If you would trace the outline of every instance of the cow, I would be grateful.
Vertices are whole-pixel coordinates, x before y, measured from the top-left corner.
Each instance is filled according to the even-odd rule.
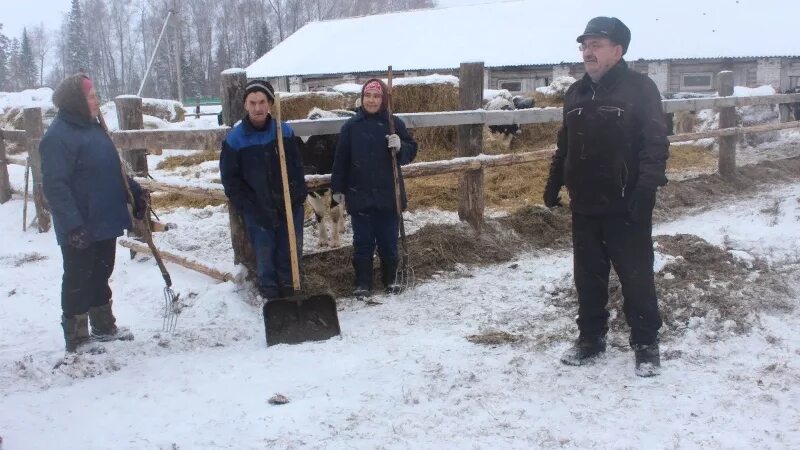
[[[491,125],[488,127],[490,132],[489,139],[495,139],[499,138],[505,147],[509,147],[514,135],[520,132],[519,124],[510,124],[508,125]],[[502,96],[498,96],[493,99],[486,105],[485,109],[488,111],[495,111],[499,110],[510,111],[516,109],[512,101]]]
[[[345,214],[345,205],[334,202],[329,188],[309,192],[308,201],[314,212],[318,230],[318,248],[329,247],[340,247],[340,237],[344,230]],[[335,151],[338,140],[338,135],[317,135],[313,136],[297,136],[296,141],[303,160],[305,175],[330,174],[333,166]],[[336,110],[328,111],[313,107],[306,119],[315,120],[322,118],[352,117],[354,112],[346,110]],[[331,232],[329,237],[326,219],[330,222],[330,228]]]
[[[512,97],[512,103],[516,109],[529,109],[535,107],[535,100],[532,98],[517,95]]]

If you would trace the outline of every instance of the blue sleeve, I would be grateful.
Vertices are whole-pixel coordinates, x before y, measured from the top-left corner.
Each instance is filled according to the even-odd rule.
[[[39,146],[42,162],[42,174],[43,190],[53,216],[67,232],[82,226],[84,222],[83,218],[72,195],[71,182],[77,159],[77,150],[73,147],[66,146],[62,140],[52,135],[45,135]]]
[[[236,209],[240,212],[255,210],[254,205],[251,204],[244,191],[247,188],[244,183],[238,152],[229,146],[226,139],[222,145],[220,157],[220,170],[221,180],[224,188],[224,192]]]
[[[413,140],[404,123],[401,119],[394,117],[396,131],[401,140],[401,148],[397,158],[400,165],[410,164],[415,159],[417,152],[417,143]]]
[[[350,135],[348,123],[346,123],[342,126],[337,142],[331,176],[331,188],[334,193],[345,193],[347,189],[347,180],[350,163],[351,154],[350,139]]]

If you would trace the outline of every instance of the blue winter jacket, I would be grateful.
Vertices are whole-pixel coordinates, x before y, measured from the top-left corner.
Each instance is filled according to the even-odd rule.
[[[389,133],[388,115],[386,111],[368,115],[361,107],[355,116],[348,120],[342,127],[338,141],[332,173],[331,183],[333,192],[345,194],[345,202],[349,213],[353,214],[367,210],[392,211],[396,210],[393,173],[391,159],[386,137]],[[403,121],[393,115],[396,131],[401,140],[401,149],[397,156],[398,164],[403,165],[412,162],[417,154],[417,144],[409,134]],[[402,176],[402,172],[398,171],[402,208],[407,208],[407,200]]]
[[[240,123],[233,127],[222,144],[220,159],[220,167],[221,179],[226,195],[238,210],[255,218],[262,227],[272,229],[285,221],[285,209],[281,173],[277,145],[277,131],[274,120],[270,117],[264,130],[257,130],[246,116]],[[283,122],[282,127],[284,150],[286,158],[289,189],[293,209],[301,207],[307,195],[302,158],[297,148],[292,127]]]
[[[119,156],[113,143],[99,123],[81,115],[61,109],[45,134],[39,146],[42,160],[43,190],[50,207],[59,246],[68,244],[68,234],[79,227],[85,228],[91,243],[121,236],[124,229],[131,229],[130,217],[127,208],[128,196],[124,186]],[[128,178],[134,196],[141,195],[141,188],[136,182]]]

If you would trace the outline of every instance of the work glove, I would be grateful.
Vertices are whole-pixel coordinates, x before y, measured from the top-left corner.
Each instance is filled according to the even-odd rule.
[[[386,136],[388,148],[393,151],[395,155],[400,151],[401,147],[401,142],[400,137],[396,134],[392,134]]]
[[[68,233],[68,244],[72,247],[79,250],[84,250],[88,248],[90,244],[88,234],[83,226],[79,226]]]
[[[149,192],[143,189],[142,190],[139,195],[134,198],[133,215],[135,219],[139,220],[143,220],[147,212],[149,205]]]
[[[551,182],[548,182],[545,188],[543,196],[544,205],[550,208],[558,206],[562,206],[561,199],[559,194],[561,186]]]
[[[640,224],[646,224],[652,222],[652,215],[656,199],[656,190],[642,187],[637,187],[633,192],[629,201],[628,206],[629,216],[632,222]]]
[[[344,204],[345,199],[345,195],[342,193],[333,193],[332,196],[333,201],[337,204]],[[337,205],[333,205],[331,206],[335,206]]]

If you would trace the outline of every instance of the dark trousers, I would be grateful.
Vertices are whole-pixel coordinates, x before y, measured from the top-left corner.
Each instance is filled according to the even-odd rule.
[[[280,224],[274,229],[268,229],[259,225],[251,215],[244,214],[245,223],[247,227],[248,235],[256,258],[259,287],[259,292],[268,298],[276,298],[281,296],[281,288],[286,289],[292,287],[291,262],[290,258],[287,225],[283,217]],[[304,210],[302,204],[293,208],[293,216],[297,246],[298,265],[302,258]]]
[[[353,259],[367,259],[372,260],[376,247],[382,261],[396,261],[398,257],[398,244],[399,218],[395,211],[379,211],[371,210],[357,213],[351,215],[351,220],[353,231]]]
[[[652,223],[637,224],[630,221],[626,215],[585,215],[573,213],[572,226],[575,282],[578,294],[579,308],[577,323],[582,336],[606,335],[609,315],[607,310],[610,264],[613,264],[621,282],[624,301],[623,309],[631,330],[630,344],[649,344],[655,342],[662,323],[658,308],[655,289],[653,268],[654,256],[652,245]]]
[[[108,281],[114,269],[116,246],[116,238],[91,243],[88,248],[80,250],[68,245],[61,246],[63,261],[63,270],[61,302],[63,315],[67,317],[87,313],[90,307],[101,306],[109,303],[112,293]]]

